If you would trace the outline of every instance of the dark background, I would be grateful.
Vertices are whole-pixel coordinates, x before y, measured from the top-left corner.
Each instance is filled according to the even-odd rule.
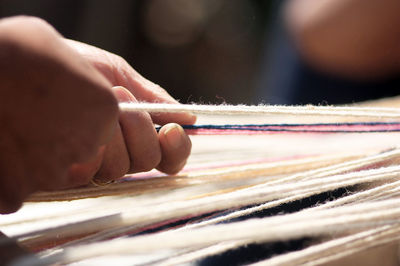
[[[38,16],[45,19],[67,38],[79,40],[115,53],[125,58],[138,72],[166,89],[175,97],[184,102],[219,102],[240,103],[257,102],[255,95],[262,55],[264,51],[265,35],[269,20],[271,1],[254,0],[250,1],[206,0],[138,0],[134,1],[116,0],[111,1],[99,0],[84,0],[80,1],[64,0],[8,0],[0,2],[0,15],[4,17],[22,14]]]
[[[0,16],[4,17],[23,14],[37,16],[45,19],[67,38],[73,39],[91,44],[122,56],[142,75],[165,88],[171,95],[182,102],[246,104],[268,103],[277,104],[328,104],[347,103],[396,95],[400,84],[398,77],[389,77],[382,80],[364,82],[355,80],[348,80],[322,73],[309,67],[298,55],[291,42],[281,18],[281,10],[284,0],[116,0],[111,1],[103,0],[0,0]]]

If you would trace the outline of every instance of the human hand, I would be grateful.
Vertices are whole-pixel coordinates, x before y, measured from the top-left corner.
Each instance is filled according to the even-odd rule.
[[[118,123],[117,108],[117,101],[109,89],[111,85],[109,81],[65,43],[60,35],[49,25],[40,19],[25,17],[15,17],[0,20],[0,179],[0,213],[8,213],[17,210],[28,195],[37,190],[56,189],[72,185],[67,172],[71,164],[87,161],[98,153],[99,147],[108,142],[113,134]]]
[[[189,138],[178,124],[174,123],[170,123],[163,126],[157,134],[150,115],[146,112],[138,112],[120,111],[119,124],[110,142],[102,148],[95,158],[85,163],[74,164],[70,169],[69,173],[71,182],[74,186],[86,184],[93,179],[97,184],[105,183],[123,176],[128,173],[133,173],[147,171],[156,168],[161,171],[170,174],[174,174],[180,171],[184,166],[191,150],[191,142]],[[136,100],[132,94],[124,88],[116,86],[112,88],[116,97],[119,102],[135,102]]]
[[[169,122],[192,124],[196,118],[188,114],[176,114],[150,115],[145,112],[121,112],[118,120],[116,100],[132,102],[138,100],[152,102],[164,102],[177,103],[164,90],[139,75],[121,58],[99,49],[75,42],[65,40],[48,23],[36,18],[16,17],[0,20],[0,55],[1,59],[0,88],[0,96],[3,100],[0,109],[0,122],[2,126],[0,133],[0,214],[16,211],[28,195],[37,190],[52,190],[86,184],[96,175],[97,181],[103,182],[117,178],[127,173],[150,170],[155,167],[167,173],[176,173],[183,167],[191,149],[190,140],[177,124],[166,124],[157,135],[152,122],[163,125]],[[125,85],[130,91],[120,87],[110,88],[114,85]]]
[[[156,168],[161,171],[170,174],[175,174],[183,168],[191,149],[191,141],[178,124],[166,124],[172,122],[183,124],[191,124],[195,122],[196,117],[189,114],[149,114],[145,112],[120,111],[119,126],[110,143],[99,153],[97,157],[87,163],[74,165],[70,170],[70,175],[76,185],[85,184],[95,176],[95,180],[100,183],[104,183],[130,173],[146,171]],[[124,86],[113,88],[114,94],[119,102],[135,102],[140,101],[151,102],[178,103],[164,89],[141,76],[122,58],[101,49],[71,40],[64,41],[78,52],[100,72],[114,86]],[[154,123],[164,125],[158,134],[154,128]]]

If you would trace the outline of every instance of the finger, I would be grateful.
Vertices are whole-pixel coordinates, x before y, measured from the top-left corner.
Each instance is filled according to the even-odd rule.
[[[184,131],[182,127],[177,124],[172,123],[164,126],[160,129],[159,135],[159,139],[161,147],[162,153],[162,159],[157,169],[168,174],[175,174],[181,170],[184,166],[190,153],[191,149],[191,142],[189,138]]]
[[[162,88],[158,85],[148,80],[135,71],[128,63],[124,63],[121,69],[117,70],[121,73],[114,74],[119,77],[118,81],[129,90],[139,101],[143,101],[153,103],[168,103],[175,104],[180,103],[172,97]],[[152,120],[156,123],[162,125],[173,122],[181,124],[194,124],[196,120],[196,116],[192,114],[188,113],[151,113]]]
[[[66,39],[65,42],[84,57],[114,86],[122,86],[126,88],[134,95],[137,100],[154,103],[168,103],[175,104],[179,102],[171,96],[161,87],[145,78],[137,72],[121,57],[96,47],[75,41]],[[162,125],[171,122],[175,122],[181,124],[194,124],[197,117],[189,113],[165,113],[163,114],[153,114],[151,115],[154,122]]]
[[[130,160],[130,166],[129,173],[148,171],[156,167],[159,163],[161,159],[161,151],[156,130],[149,114],[144,112],[121,111],[120,116],[120,123]],[[113,90],[119,102],[136,102],[135,97],[128,91],[122,87],[114,87]]]
[[[169,123],[175,123],[183,125],[191,125],[195,123],[197,118],[195,115],[188,113],[150,113],[151,117],[154,122],[155,123],[161,125],[165,125]]]
[[[101,166],[95,175],[93,179],[99,183],[106,183],[109,181],[114,180],[125,175],[130,169],[130,159],[129,155],[124,139],[121,128],[119,124],[111,142],[106,146]]]

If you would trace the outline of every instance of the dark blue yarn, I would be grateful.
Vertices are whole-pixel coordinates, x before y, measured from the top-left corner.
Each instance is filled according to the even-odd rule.
[[[182,128],[192,130],[201,129],[226,130],[258,131],[263,132],[288,132],[311,133],[369,133],[398,132],[400,131],[400,122],[346,122],[344,123],[322,123],[300,124],[288,124],[284,123],[280,124],[235,124],[213,125],[209,124],[199,125],[183,125]],[[327,130],[321,129],[294,129],[297,127],[304,127],[307,126],[320,127],[331,126],[335,126],[339,127],[344,126],[368,126],[379,127],[376,129],[353,129],[355,130],[348,129],[344,130],[338,129]],[[388,129],[382,128],[380,130],[379,126],[392,126],[394,125],[399,126],[399,128]],[[157,127],[156,130],[159,131],[161,127]],[[280,127],[287,127],[285,128],[278,128]]]

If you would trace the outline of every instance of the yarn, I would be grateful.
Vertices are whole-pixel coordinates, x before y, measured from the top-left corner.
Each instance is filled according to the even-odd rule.
[[[183,232],[170,231],[146,236],[146,235],[133,238],[125,238],[106,242],[87,245],[83,248],[78,246],[73,248],[66,249],[61,255],[57,254],[49,256],[42,262],[47,263],[53,263],[60,260],[60,256],[67,262],[72,262],[76,260],[94,256],[99,256],[109,254],[127,254],[146,252],[162,249],[168,249],[173,248],[177,249],[189,246],[201,246],[218,243],[226,241],[231,241],[249,239],[253,241],[265,241],[282,240],[323,234],[324,235],[343,232],[357,228],[362,229],[391,224],[395,225],[399,225],[400,212],[400,199],[393,200],[360,204],[353,206],[339,207],[333,210],[323,210],[316,212],[298,213],[268,218],[250,220],[243,222],[238,222],[229,224],[215,225],[211,227],[195,229]]]
[[[250,124],[234,125],[230,124],[220,125],[184,125],[182,126],[187,133],[193,135],[218,135],[235,134],[239,135],[244,134],[250,135],[254,134],[277,133],[287,132],[292,133],[372,133],[395,132],[400,132],[400,123],[396,122],[355,122],[353,123],[328,123],[306,124]],[[156,129],[159,131],[160,127]]]
[[[41,192],[33,195],[20,211],[14,214],[0,217],[0,229],[26,248],[35,252],[35,256],[20,258],[13,265],[38,265],[75,263],[79,265],[116,264],[123,261],[140,265],[172,265],[186,263],[252,244],[294,240],[304,237],[314,238],[314,242],[308,247],[260,261],[261,265],[319,264],[329,262],[355,253],[399,240],[400,224],[400,148],[397,149],[400,112],[397,108],[310,106],[218,106],[124,103],[119,106],[123,111],[146,111],[152,114],[182,112],[222,116],[221,122],[207,121],[202,124],[183,126],[188,134],[211,135],[206,137],[193,136],[193,154],[183,172],[175,176],[167,176],[154,172],[142,175],[129,175],[105,187],[88,186],[62,191]],[[341,197],[321,202],[293,213],[249,219],[247,217],[295,202],[307,202],[309,198],[336,190],[348,190]],[[256,115],[262,116],[258,124],[246,120]],[[216,134],[233,136],[210,136]],[[229,116],[234,122],[226,121]],[[283,134],[279,133],[304,133],[300,134]]]
[[[326,116],[366,117],[393,118],[400,118],[400,110],[397,108],[369,107],[321,106],[314,106],[310,105],[302,106],[257,105],[259,106],[235,105],[197,105],[150,103],[119,103],[119,109],[126,111],[144,111],[158,113],[179,113],[186,112],[194,114],[225,115],[270,115],[274,114],[285,115],[303,115]]]

